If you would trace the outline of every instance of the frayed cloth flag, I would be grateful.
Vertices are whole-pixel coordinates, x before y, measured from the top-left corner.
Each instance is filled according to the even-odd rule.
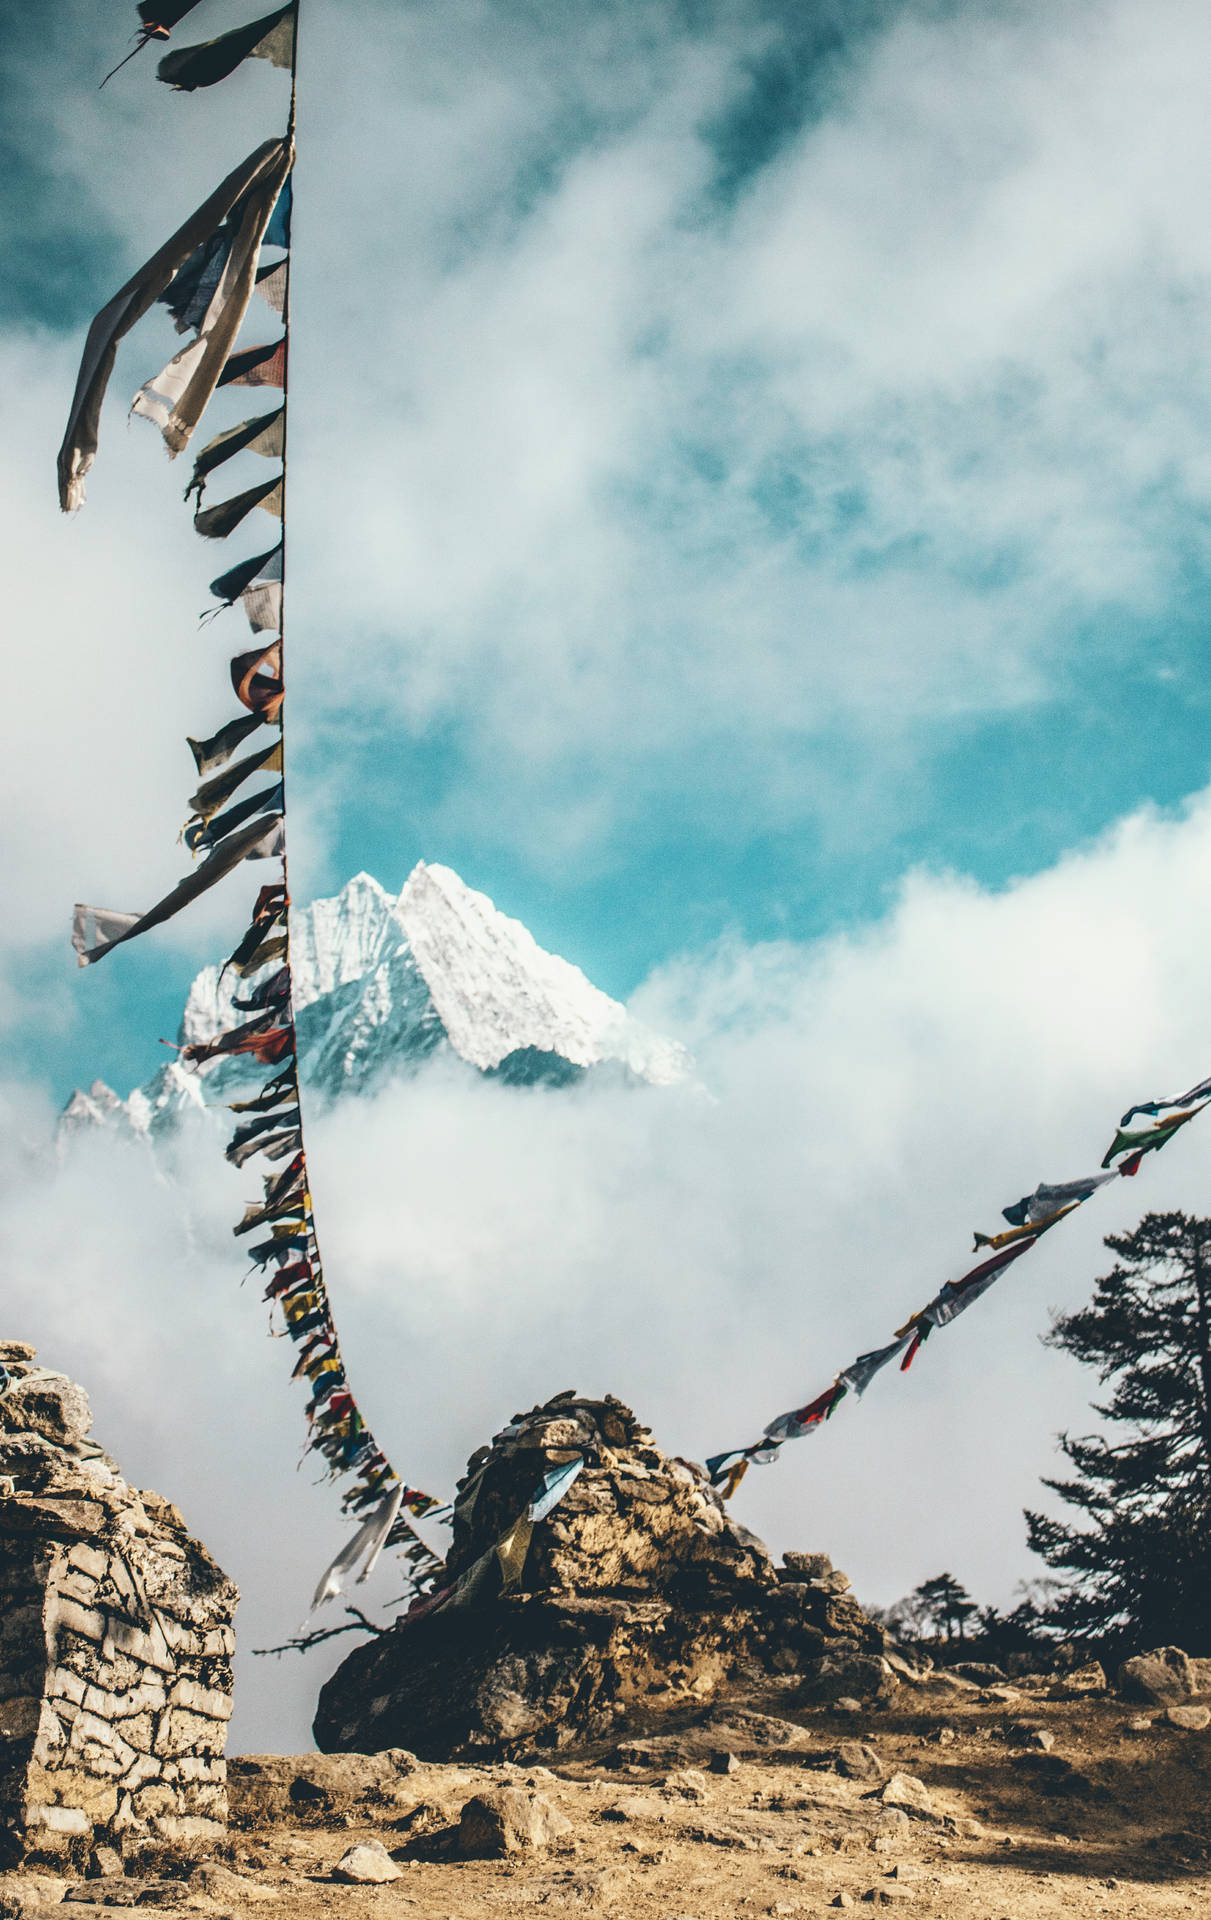
[[[222,773],[204,782],[190,799],[189,804],[194,814],[207,822],[248,777],[259,771],[282,771],[282,744],[280,739],[258,754],[249,755]]]
[[[278,316],[285,319],[288,290],[289,269],[286,260],[259,267],[256,276],[255,291],[263,297]]]
[[[242,350],[231,355],[217,383],[220,387],[229,385],[283,387],[285,382],[287,342],[284,335],[278,342]]]
[[[64,511],[74,511],[84,504],[85,478],[94,462],[98,441],[100,410],[114,364],[118,341],[144,315],[194,249],[216,229],[242,195],[255,187],[283,182],[292,157],[292,143],[275,139],[257,148],[222,184],[95,316],[87,336],[64,438],[58,457],[59,499]]]
[[[280,633],[282,621],[282,603],[283,591],[281,583],[269,582],[248,587],[240,597],[253,634],[265,632]]]
[[[242,200],[238,225],[196,338],[180,351],[134,396],[132,411],[158,424],[170,454],[176,456],[188,443],[206,407],[229,366],[234,345],[251,297],[261,242],[290,156],[282,155],[278,168]]]
[[[157,68],[157,79],[182,91],[191,91],[216,84],[229,76],[248,57],[262,58],[281,68],[290,68],[294,47],[295,8],[293,4],[206,42],[180,49],[165,56]]]
[[[264,239],[264,245],[284,249],[290,247],[293,192],[293,174],[287,176],[274,208]]]
[[[240,563],[211,582],[209,592],[228,606],[233,605],[250,585],[264,581],[282,582],[283,549],[280,544],[268,552]]]
[[[281,641],[275,638],[269,646],[255,648],[234,658],[230,666],[231,683],[237,698],[243,706],[269,720],[277,719],[283,701],[284,689],[281,677]]]
[[[283,511],[282,478],[280,474],[210,508],[199,510],[194,517],[195,532],[206,538],[226,538],[254,508],[259,507],[280,519]]]
[[[144,27],[150,30],[161,29],[165,31],[178,24],[182,18],[199,4],[201,0],[139,0],[137,10]]]
[[[164,292],[157,297],[157,303],[165,306],[172,315],[177,333],[184,334],[200,330],[228,260],[236,231],[231,218],[238,219],[239,203],[232,216],[198,246],[178,270]]]
[[[212,818],[208,823],[198,820],[190,821],[183,830],[182,839],[192,854],[206,852],[229,832],[244,822],[260,814],[282,814],[284,807],[284,786],[280,783],[246,798]],[[260,857],[273,857],[270,853]]]
[[[1127,1129],[1135,1117],[1139,1115],[1154,1117],[1164,1110],[1186,1106],[1211,1094],[1211,1077],[1207,1077],[1181,1096],[1141,1103],[1128,1110],[1119,1123],[1120,1129]]]
[[[214,470],[242,451],[252,452],[266,457],[281,458],[284,450],[285,432],[284,406],[241,423],[220,433],[206,445],[196,457],[192,476],[185,493],[186,501],[195,493],[200,503],[207,479]]]
[[[1117,1172],[1134,1175],[1144,1155],[1161,1148],[1202,1109],[1201,1105],[1186,1112],[1168,1115],[1150,1129],[1132,1131],[1118,1130],[1102,1162],[1103,1168],[1121,1154],[1129,1155]]]
[[[572,1461],[557,1467],[546,1475],[532,1496],[527,1509],[527,1518],[535,1524],[546,1518],[560,1502],[583,1470],[585,1465],[584,1456],[579,1456]]]
[[[1014,1228],[1033,1224],[1073,1203],[1082,1203],[1099,1187],[1119,1177],[1116,1170],[1092,1175],[1085,1178],[1055,1185],[1041,1184],[1034,1192],[1002,1210],[1002,1215]]]
[[[187,735],[186,742],[194,758],[199,777],[203,777],[212,770],[224,764],[243,741],[264,722],[259,714],[251,712],[233,719],[207,739],[201,741]]]
[[[838,1383],[860,1398],[876,1375],[886,1366],[899,1357],[912,1338],[911,1333],[906,1333],[882,1348],[859,1356],[853,1363],[838,1375]]]
[[[317,1587],[311,1603],[312,1611],[342,1592],[347,1578],[361,1562],[361,1569],[357,1577],[358,1583],[364,1582],[373,1570],[401,1508],[404,1490],[402,1483],[397,1483],[326,1569]]]
[[[81,966],[95,963],[119,945],[170,919],[255,852],[258,845],[273,835],[279,823],[257,820],[218,843],[207,859],[146,913],[132,916],[78,904],[75,910],[72,939]],[[99,936],[90,947],[85,943],[90,918]]]

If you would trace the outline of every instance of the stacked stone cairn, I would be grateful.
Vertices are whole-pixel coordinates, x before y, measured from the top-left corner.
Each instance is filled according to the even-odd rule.
[[[402,1746],[429,1760],[507,1758],[643,1732],[669,1714],[775,1681],[801,1703],[872,1697],[894,1687],[879,1628],[864,1614],[825,1555],[788,1553],[778,1568],[763,1543],[728,1514],[699,1467],[664,1455],[630,1410],[614,1399],[584,1400],[569,1392],[518,1416],[471,1459],[457,1495],[444,1591],[350,1654],[321,1692],[314,1732],[320,1750],[369,1752]],[[516,1523],[545,1476],[581,1457],[585,1467],[549,1518],[536,1522],[521,1564]]]
[[[224,1749],[231,1704],[232,1619],[239,1594],[168,1501],[127,1485],[115,1464],[89,1436],[91,1414],[84,1390],[63,1375],[37,1365],[33,1347],[7,1341],[0,1344],[0,1695],[0,1865],[55,1861],[79,1864],[96,1841],[129,1855],[158,1848],[209,1848],[225,1831],[227,1804]]]

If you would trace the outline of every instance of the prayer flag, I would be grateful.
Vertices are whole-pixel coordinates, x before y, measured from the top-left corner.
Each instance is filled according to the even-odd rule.
[[[185,493],[186,501],[195,492],[200,503],[207,478],[219,466],[242,451],[253,452],[266,457],[281,458],[284,450],[284,406],[246,421],[217,434],[196,457],[192,476]]]
[[[242,350],[230,356],[218,381],[218,387],[230,385],[284,387],[287,345],[284,335],[279,341]]]
[[[93,320],[86,340],[64,439],[58,455],[59,497],[64,511],[78,510],[85,500],[85,477],[94,463],[98,440],[100,410],[114,362],[118,342],[147,311],[194,249],[212,233],[243,194],[263,183],[282,180],[293,156],[290,142],[274,139],[259,147],[227,177],[215,191],[131,279],[126,282]]]
[[[157,67],[157,78],[177,90],[190,91],[213,85],[229,76],[248,57],[264,58],[277,67],[289,68],[293,59],[295,8],[293,4],[206,42],[180,49],[165,56]]]
[[[1165,1109],[1186,1106],[1211,1094],[1211,1077],[1207,1077],[1181,1096],[1142,1103],[1129,1109],[1120,1122],[1120,1129],[1126,1129],[1137,1115],[1155,1116]]]
[[[1070,1202],[1083,1202],[1100,1186],[1119,1176],[1113,1171],[1056,1185],[1041,1184],[1034,1192],[1013,1205],[1002,1210],[1003,1216],[1012,1226],[1019,1227],[1034,1223],[1066,1206]]]
[[[240,597],[253,632],[280,632],[282,620],[282,583],[268,582],[248,587]]]
[[[203,821],[208,821],[247,778],[257,771],[282,771],[282,744],[280,739],[261,751],[250,755],[225,771],[204,782],[190,799],[189,805]]]
[[[256,290],[267,302],[275,313],[284,319],[287,301],[289,268],[286,260],[259,267],[256,276]]]
[[[259,506],[280,519],[282,514],[282,486],[279,474],[209,509],[201,509],[194,515],[194,527],[199,534],[207,538],[226,538],[254,508]]]
[[[207,739],[200,741],[188,736],[186,742],[192,752],[199,776],[203,777],[213,769],[224,764],[236,749],[263,721],[258,713],[239,715]]]
[[[253,855],[258,845],[272,835],[277,824],[257,820],[218,843],[201,866],[188,875],[159,902],[145,913],[134,917],[77,905],[72,940],[81,965],[91,964],[102,958],[117,945],[135,937],[166,921],[215,884],[243,860]],[[83,944],[83,933],[90,915],[100,937],[90,947]]]
[[[230,607],[250,584],[263,580],[282,580],[282,548],[280,544],[267,553],[240,563],[210,583],[210,593]]]
[[[281,641],[276,639],[267,647],[260,647],[235,657],[230,666],[231,682],[237,698],[242,705],[270,720],[277,719],[282,704],[284,689],[280,676],[281,658]]]

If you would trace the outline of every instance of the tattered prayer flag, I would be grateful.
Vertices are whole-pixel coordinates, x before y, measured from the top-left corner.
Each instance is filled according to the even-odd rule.
[[[263,386],[282,388],[285,381],[287,342],[285,334],[278,342],[242,350],[230,356],[218,381],[218,386],[238,385],[254,387]]]
[[[1056,1185],[1042,1184],[1030,1195],[1002,1210],[1003,1217],[1013,1226],[1020,1227],[1036,1223],[1071,1203],[1082,1203],[1099,1187],[1118,1177],[1116,1170]]]
[[[82,966],[99,957],[102,951],[122,938],[135,926],[141,916],[136,913],[110,910],[77,903],[74,910],[72,936],[72,945],[79,956],[78,964]]]
[[[269,720],[276,719],[280,711],[284,689],[280,676],[281,662],[281,642],[276,638],[270,645],[236,656],[231,662],[230,670],[232,686],[241,704]]]
[[[231,1005],[238,1011],[254,1011],[284,1003],[290,997],[291,971],[289,965],[283,965],[256,986],[243,998],[233,998]]]
[[[200,1065],[213,1058],[230,1055],[249,1055],[266,1066],[275,1064],[294,1051],[294,1034],[292,1024],[279,1027],[273,1024],[273,1015],[219,1035],[214,1041],[195,1043],[182,1049],[180,1060],[189,1064]]]
[[[225,538],[258,506],[280,519],[283,506],[281,475],[279,474],[211,508],[199,510],[194,517],[195,531],[205,538]]]
[[[974,1235],[974,1248],[986,1247],[997,1250],[1010,1245],[1028,1236],[1037,1237],[1048,1231],[1063,1218],[1076,1209],[1080,1201],[1070,1201],[1067,1205],[1039,1218],[1031,1220],[1026,1224],[989,1236],[976,1231]]]
[[[1150,1129],[1131,1132],[1119,1129],[1102,1162],[1104,1168],[1120,1154],[1130,1153],[1130,1160],[1120,1171],[1134,1174],[1138,1169],[1139,1162],[1147,1153],[1158,1150],[1166,1144],[1180,1128],[1186,1124],[1202,1109],[1202,1104],[1186,1112],[1170,1115]]]
[[[150,910],[134,918],[88,907],[77,907],[72,940],[82,965],[95,963],[118,945],[166,921],[215,884],[238,864],[253,855],[258,845],[273,834],[278,823],[257,820],[218,843],[205,861]],[[99,932],[106,935],[89,948],[78,942],[77,935],[87,923],[79,918],[91,914]],[[123,919],[130,923],[123,927],[119,925]],[[110,926],[118,929],[109,934]]]
[[[885,1347],[861,1355],[847,1368],[838,1375],[838,1384],[842,1384],[860,1398],[878,1372],[900,1355],[912,1336],[908,1334],[897,1338]]]
[[[1137,1115],[1157,1116],[1162,1110],[1186,1106],[1211,1094],[1211,1075],[1180,1096],[1146,1102],[1133,1107],[1126,1112],[1119,1123],[1121,1129],[1126,1129]]]
[[[201,741],[187,736],[187,743],[193,755],[199,777],[203,777],[213,769],[224,764],[236,749],[263,721],[259,714],[249,713],[232,720],[207,739]]]
[[[277,633],[281,631],[282,613],[282,584],[275,582],[268,582],[248,587],[240,597],[253,633],[270,632]]]
[[[286,260],[259,267],[256,278],[256,290],[267,302],[275,313],[284,319],[288,292],[289,269]]]
[[[278,545],[267,553],[240,563],[210,583],[210,593],[230,607],[250,584],[262,580],[282,581],[282,546]]]
[[[835,1382],[827,1390],[806,1406],[779,1416],[764,1428],[765,1436],[770,1439],[783,1440],[800,1437],[813,1429],[826,1419],[840,1395],[839,1383]]]
[[[527,1509],[527,1518],[536,1523],[545,1519],[564,1496],[586,1466],[584,1456],[578,1456],[572,1461],[557,1467],[547,1474],[534,1491]]]
[[[191,798],[188,804],[203,821],[209,820],[246,779],[258,771],[280,771],[282,766],[282,744],[280,739],[259,753],[250,755],[222,773],[203,783]]]
[[[213,393],[230,366],[234,345],[250,300],[263,236],[289,156],[283,156],[277,169],[244,197],[231,220],[236,223],[226,257],[201,320],[197,338],[179,351],[159,373],[141,387],[132,404],[133,411],[153,420],[161,429],[167,448],[173,457],[186,446]],[[203,275],[195,296],[200,303],[216,260]],[[185,322],[196,313],[193,302],[183,312]]]
[[[243,822],[260,814],[281,814],[284,806],[284,785],[280,783],[246,798],[213,817],[208,823],[198,820],[189,822],[181,834],[185,844],[194,855],[206,851]]]
[[[288,175],[284,182],[267,227],[264,242],[266,246],[288,249],[290,245],[293,195],[292,175]]]
[[[207,477],[218,467],[244,450],[267,457],[282,458],[285,435],[284,406],[272,411],[241,423],[218,434],[196,457],[192,476],[185,493],[186,501],[196,492],[200,504]]]
[[[166,31],[175,25],[199,4],[201,0],[139,0],[137,11],[145,27],[152,30],[160,28]]]
[[[157,298],[157,303],[166,306],[173,317],[177,332],[183,334],[200,329],[226,266],[236,232],[229,219],[198,246],[177,271],[169,285]]]
[[[896,1337],[913,1330],[925,1338],[924,1329],[933,1326],[941,1327],[953,1321],[989,1288],[1015,1260],[1019,1258],[1035,1244],[1036,1234],[1003,1250],[980,1264],[954,1283],[946,1283],[932,1301],[904,1327]]]
[[[66,512],[76,510],[84,503],[84,482],[96,455],[101,406],[115,359],[118,342],[147,311],[194,249],[216,229],[242,195],[263,182],[281,182],[294,154],[291,142],[275,139],[257,148],[98,313],[89,329],[58,464],[60,504]]]
[[[289,68],[293,59],[295,11],[293,4],[213,39],[166,55],[157,68],[157,79],[179,90],[191,91],[218,83],[229,76],[248,57],[260,57],[279,67]]]

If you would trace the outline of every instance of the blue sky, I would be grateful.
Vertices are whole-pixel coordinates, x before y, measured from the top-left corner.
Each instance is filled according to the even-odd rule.
[[[1211,1070],[1204,961],[1211,925],[1207,632],[1211,559],[1211,131],[1204,104],[1211,20],[1186,0],[803,6],[303,0],[292,351],[290,655],[291,878],[305,900],[366,869],[394,891],[418,858],[444,863],[696,1054],[715,1103],[527,1103],[433,1077],[308,1131],[337,1318],[374,1422],[415,1480],[447,1487],[491,1416],[570,1383],[627,1393],[679,1451],[730,1445],[878,1340],[967,1258],[970,1230],[1036,1184],[1095,1166],[1121,1109]],[[0,422],[16,644],[0,718],[0,831],[10,907],[0,938],[0,1209],[47,1356],[79,1367],[120,1457],[174,1494],[245,1583],[251,1633],[282,1637],[275,1605],[326,1557],[332,1496],[297,1492],[297,1404],[230,1257],[231,1189],[217,1153],[188,1167],[186,1225],[134,1164],[87,1157],[50,1180],[31,1160],[69,1088],[99,1074],[124,1093],[159,1064],[193,972],[234,943],[253,880],[239,876],[162,932],[80,975],[66,941],[72,900],[141,906],[173,884],[192,765],[182,741],[226,719],[225,658],[241,644],[235,614],[197,631],[208,579],[262,542],[198,543],[151,428],[123,420],[128,398],[176,346],[167,321],[151,316],[121,348],[86,510],[61,522],[51,472],[88,316],[282,114],[283,77],[255,62],[214,93],[177,99],[134,62],[100,94],[94,83],[127,45],[128,13],[69,0],[52,11],[2,7],[9,147],[2,220],[19,263],[0,305]],[[1205,1207],[1205,1154],[1193,1127],[1134,1183],[1088,1209],[894,1390],[831,1426],[802,1464],[745,1481],[742,1517],[782,1545],[823,1538],[870,1598],[890,1600],[943,1564],[999,1602],[1029,1570],[1017,1517],[1090,1397],[1078,1369],[1037,1347],[1049,1310],[1085,1299],[1106,1233],[1150,1206]],[[277,1704],[261,1672],[256,1739],[299,1740],[308,1681]],[[218,1396],[242,1407],[249,1437],[196,1448]],[[140,1398],[147,1380],[172,1380],[173,1423]],[[248,14],[235,0],[205,0],[215,30]],[[395,1355],[425,1353],[401,1397]]]

